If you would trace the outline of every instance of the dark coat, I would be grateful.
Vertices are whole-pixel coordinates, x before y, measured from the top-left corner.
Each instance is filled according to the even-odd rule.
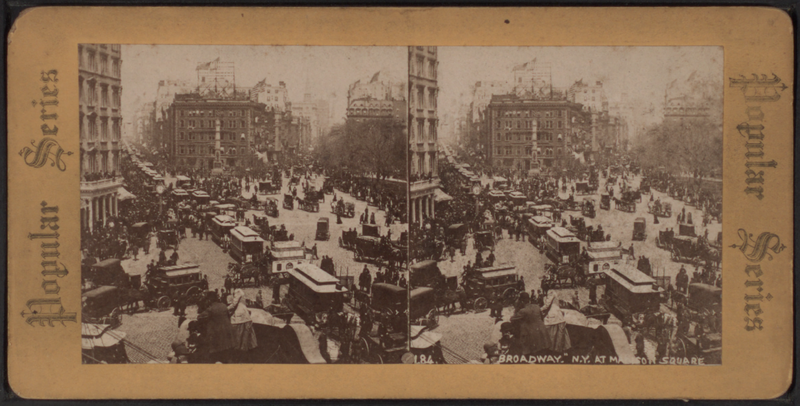
[[[219,302],[215,302],[209,306],[206,310],[198,315],[198,320],[202,320],[205,324],[205,340],[209,353],[213,353],[230,349],[234,346],[233,330],[227,308],[227,306]]]
[[[543,349],[550,347],[550,340],[545,327],[540,307],[536,304],[528,304],[521,309],[517,310],[510,320],[516,328],[520,351],[522,355],[534,354]]]

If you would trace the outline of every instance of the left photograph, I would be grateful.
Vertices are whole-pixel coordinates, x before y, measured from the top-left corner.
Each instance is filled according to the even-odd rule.
[[[82,44],[78,48],[80,115],[82,298],[82,362],[86,364],[147,363],[413,363],[414,351],[409,341],[407,264],[408,254],[407,99],[408,55],[407,47],[215,46]]]

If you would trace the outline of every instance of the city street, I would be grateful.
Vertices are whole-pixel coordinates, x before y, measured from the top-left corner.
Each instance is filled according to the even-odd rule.
[[[585,218],[586,225],[602,225],[605,232],[611,234],[613,241],[621,242],[623,249],[633,244],[635,257],[644,256],[650,259],[654,275],[668,275],[673,283],[682,264],[672,261],[670,252],[657,247],[655,243],[659,231],[670,227],[678,230],[676,216],[684,206],[695,220],[697,234],[702,236],[705,230],[702,225],[703,212],[679,202],[660,192],[652,190],[654,199],[660,198],[663,203],[672,203],[673,217],[659,219],[659,224],[652,224],[653,216],[646,210],[651,195],[643,195],[641,203],[637,203],[635,213],[627,213],[615,209],[612,201],[611,210],[599,210],[600,195],[605,189],[605,180],[601,180],[601,186],[596,194],[576,197],[578,201],[588,198],[594,199],[597,209],[595,219]],[[449,363],[461,363],[465,360],[476,360],[482,355],[484,343],[495,342],[500,338],[499,323],[494,323],[487,310],[476,312],[469,310],[448,316],[440,316],[439,325],[434,331],[443,335],[442,344],[458,357],[445,350],[445,356]],[[514,265],[518,273],[524,280],[527,292],[540,289],[540,282],[545,273],[545,264],[552,262],[525,238],[515,240],[504,230],[502,239],[495,241],[495,265]],[[460,276],[469,261],[474,263],[476,255],[473,239],[469,236],[465,256],[456,251],[453,260],[446,259],[437,263],[445,277]],[[567,289],[556,289],[559,299],[570,302],[576,290],[582,307],[589,304],[589,292],[585,286]],[[638,216],[647,219],[647,236],[645,241],[632,241],[633,222]],[[646,338],[645,351],[651,359],[655,356],[655,341]],[[713,221],[707,227],[710,236],[716,236],[721,229],[721,223]],[[569,216],[582,217],[580,212],[564,212],[561,217],[569,222]],[[505,307],[502,320],[508,321],[513,313],[511,307]],[[691,276],[696,267],[683,263]],[[612,315],[608,323],[622,324]],[[626,262],[635,268],[636,260],[628,258]],[[634,189],[638,187],[639,177],[632,180]],[[566,199],[570,193],[561,192],[559,198]],[[619,185],[614,187],[616,196],[619,192]],[[484,184],[492,184],[484,176]],[[581,242],[582,248],[589,245],[585,242]],[[488,252],[483,252],[484,259]]]
[[[385,213],[363,201],[356,200],[348,194],[336,191],[337,200],[343,197],[347,202],[354,202],[357,215],[353,218],[342,218],[342,224],[336,224],[336,216],[330,212],[330,202],[333,195],[326,195],[326,203],[320,203],[320,213],[312,213],[296,209],[290,211],[279,207],[280,214],[278,218],[269,218],[271,225],[286,225],[287,230],[295,235],[295,240],[303,242],[309,248],[316,244],[319,259],[324,255],[333,258],[337,274],[341,276],[358,276],[366,264],[355,261],[353,252],[339,247],[338,240],[344,230],[355,228],[360,232],[359,215],[368,207],[370,213],[374,213],[382,235],[386,235]],[[143,363],[165,360],[171,351],[171,344],[178,332],[177,318],[171,308],[163,311],[154,310],[123,316],[119,330],[126,333],[126,341],[145,351],[130,347],[127,352],[132,363]],[[204,275],[208,275],[209,290],[223,289],[228,264],[236,261],[218,245],[209,239],[192,238],[191,231],[187,229],[187,238],[181,241],[178,248],[179,264],[188,263],[196,264]],[[156,238],[152,238],[149,255],[139,252],[138,259],[127,258],[122,261],[123,269],[130,274],[143,276],[150,261],[158,259],[158,249],[156,245]],[[331,239],[327,241],[314,241],[318,217],[329,217]],[[267,304],[272,303],[272,292],[269,286],[243,288],[247,299],[255,301],[259,290]],[[269,197],[275,197],[281,201],[284,193],[289,193],[288,179],[284,178],[281,194],[257,196],[262,203]],[[397,238],[407,229],[407,225],[396,222],[390,226],[393,238]],[[329,339],[328,348],[331,358],[334,362],[338,354],[338,343]],[[187,307],[187,318],[196,319],[197,306]],[[323,176],[318,176],[311,183],[319,189],[324,181]],[[263,211],[250,210],[245,213],[252,223],[253,214],[259,213],[263,215]],[[379,267],[367,264],[374,280]],[[253,190],[245,190],[243,182],[243,196],[250,198]],[[296,316],[291,322],[303,323]],[[304,197],[302,191],[298,189],[298,197]],[[320,260],[314,260],[313,264],[320,266]],[[281,293],[285,295],[287,288],[285,284]],[[174,179],[167,178],[166,183],[173,183]],[[171,249],[165,253],[170,257]],[[320,331],[314,331],[316,338]]]

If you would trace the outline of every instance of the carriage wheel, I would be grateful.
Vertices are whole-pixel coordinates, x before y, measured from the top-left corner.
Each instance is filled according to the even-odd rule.
[[[428,328],[432,328],[438,325],[439,314],[437,308],[436,309],[435,307],[430,310],[426,316],[426,320],[428,327]]]
[[[514,288],[509,288],[504,291],[502,295],[503,301],[505,306],[509,306],[514,304],[518,296],[518,291]]]
[[[480,297],[476,299],[473,305],[473,309],[476,311],[481,311],[487,308],[488,304],[488,300],[484,297]]]
[[[683,338],[677,338],[674,343],[673,346],[674,355],[677,357],[686,357],[687,353],[687,348],[686,343],[685,343]]]
[[[376,351],[371,351],[369,356],[368,363],[371,364],[384,364],[384,360],[382,355]]]
[[[156,307],[160,310],[164,310],[170,307],[171,303],[171,299],[168,296],[164,295],[166,296],[161,296],[156,302]]]
[[[369,349],[369,345],[367,341],[363,336],[353,343],[351,350],[351,358],[354,363],[363,364],[368,363]]]
[[[199,287],[195,286],[192,286],[187,289],[186,294],[187,295],[189,304],[197,304],[201,294],[201,291]]]

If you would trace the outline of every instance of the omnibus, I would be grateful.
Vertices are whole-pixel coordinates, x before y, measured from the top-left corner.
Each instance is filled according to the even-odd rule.
[[[308,263],[296,265],[288,271],[290,278],[286,302],[290,309],[304,316],[309,320],[319,320],[320,316],[331,311],[337,312],[343,310],[344,296],[348,290],[340,283],[339,279],[331,275],[313,264]]]
[[[224,239],[228,238],[230,230],[237,226],[235,219],[226,215],[215,215],[208,224],[208,230],[211,235],[212,241],[213,241],[221,245]]]
[[[552,260],[555,264],[568,264],[578,257],[580,253],[580,240],[571,232],[565,228],[561,227],[554,227],[546,231],[546,240],[545,247],[547,257]]]
[[[248,263],[259,259],[264,251],[264,244],[265,240],[261,238],[258,233],[246,226],[237,226],[230,230],[230,253],[233,258],[240,262]]]
[[[605,271],[606,288],[605,293],[607,297],[606,305],[609,311],[623,317],[638,313],[659,311],[662,289],[656,285],[655,279],[641,272],[631,265],[622,263]]]

